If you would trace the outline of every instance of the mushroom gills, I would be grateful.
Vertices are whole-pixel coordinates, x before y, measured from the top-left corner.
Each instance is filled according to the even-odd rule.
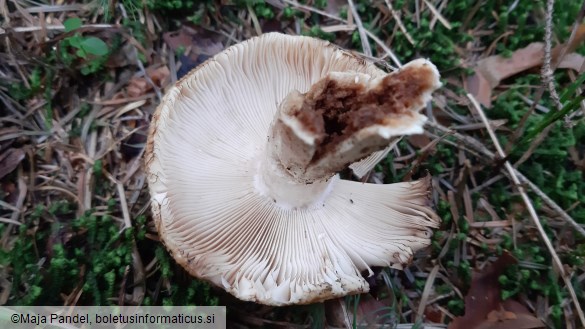
[[[209,59],[171,87],[153,116],[145,153],[145,165],[151,197],[152,215],[161,239],[176,261],[192,275],[221,287],[238,298],[269,305],[305,304],[368,291],[369,285],[360,273],[374,266],[389,266],[400,269],[411,261],[416,251],[430,244],[431,229],[438,227],[440,220],[429,205],[431,182],[430,177],[418,181],[384,185],[343,180],[335,173],[350,165],[359,176],[385,155],[395,136],[420,133],[426,118],[417,112],[431,99],[431,92],[440,86],[438,70],[428,60],[415,60],[390,75],[370,63],[325,41],[307,37],[269,33],[237,44]]]

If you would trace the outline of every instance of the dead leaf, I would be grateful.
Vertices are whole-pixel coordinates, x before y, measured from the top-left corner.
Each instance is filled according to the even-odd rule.
[[[418,149],[424,149],[427,145],[431,143],[432,141],[429,137],[423,134],[419,134],[415,135],[412,135],[408,137],[408,139],[409,143]],[[435,149],[430,152],[434,154]]]
[[[189,56],[192,60],[196,60],[201,55],[213,56],[223,50],[224,47],[219,37],[215,34],[205,30],[196,28],[193,28],[183,25],[180,30],[172,32],[163,33],[163,39],[174,52],[181,48],[190,51],[184,55]]]
[[[456,317],[449,325],[448,329],[469,329],[476,328],[484,322],[491,311],[499,309],[501,302],[500,292],[501,290],[499,285],[498,278],[504,271],[509,266],[517,262],[515,258],[509,253],[505,252],[502,256],[481,273],[475,272],[473,274],[471,286],[465,298],[465,315],[461,317]]]
[[[355,321],[359,328],[365,328],[391,324],[396,320],[388,316],[390,300],[378,300],[368,293],[360,295],[357,307],[357,312],[353,313],[356,309],[354,304],[347,304],[344,298],[327,301],[325,304],[328,324],[335,327],[346,327]]]
[[[570,40],[570,44],[563,44],[556,47],[552,50],[552,59],[553,63],[557,61],[559,55],[563,52],[567,54],[573,53],[585,40],[585,23],[578,25],[574,38]],[[565,47],[566,45],[566,49],[564,49]]]
[[[517,317],[515,313],[507,311],[506,311],[502,309],[500,310],[494,310],[487,314],[487,321],[490,322],[496,322],[509,320],[513,320],[517,319]]]
[[[437,323],[444,323],[445,313],[440,310],[436,305],[433,304],[431,305],[426,306],[424,313],[425,318],[426,322]]]
[[[139,77],[137,78],[132,78],[129,83],[127,88],[127,92],[128,96],[133,97],[139,97],[153,90],[153,86],[143,77]],[[157,68],[150,68],[146,70],[146,73],[155,85],[160,88],[164,87],[169,81],[170,72],[167,66],[161,66]]]
[[[212,56],[225,49],[222,40],[223,36],[218,36],[218,34],[196,27],[191,27],[183,25],[180,30],[163,34],[163,38],[170,48],[175,52],[180,49],[184,49],[185,53],[181,55],[179,61],[181,65],[177,73],[177,78],[180,78]]]
[[[509,59],[499,55],[491,56],[478,61],[473,75],[468,78],[467,83],[467,89],[471,93],[486,107],[490,107],[492,90],[496,87],[505,79],[525,71],[542,65],[544,53],[544,44],[540,42],[536,42],[528,45],[527,47],[516,50]],[[569,45],[563,44],[556,46],[553,50],[553,64],[566,46],[566,53],[562,60],[558,65],[559,68],[569,68],[579,72],[583,69],[585,58],[582,56],[573,52],[585,39],[585,23],[579,26],[575,36]]]
[[[505,58],[501,56],[493,56],[483,59],[478,62],[478,70],[489,83],[491,88],[495,88],[502,80],[541,64],[542,61],[544,45],[541,43],[531,43],[526,47],[518,50],[513,53],[511,58]]]
[[[487,319],[476,329],[525,329],[544,328],[545,326],[543,322],[530,313],[530,311],[523,305],[513,300],[506,300],[501,306],[499,310],[495,310],[489,313]]]
[[[328,300],[324,302],[325,312],[328,325],[335,327],[343,328],[350,325],[350,321],[347,315],[347,308],[344,299],[340,298]]]
[[[571,69],[577,72],[582,72],[584,69],[585,61],[585,57],[577,53],[572,53],[565,55],[562,61],[560,62],[558,67],[561,68],[567,69]]]
[[[457,317],[449,324],[448,329],[524,329],[541,328],[545,327],[544,323],[533,315],[525,306],[513,300],[501,301],[501,289],[499,285],[498,279],[507,267],[518,262],[506,251],[501,257],[482,273],[475,272],[472,279],[471,287],[465,298],[465,315],[461,317]]]
[[[12,172],[20,163],[24,159],[25,155],[25,151],[21,148],[8,148],[0,157],[0,179]]]
[[[167,66],[162,66],[158,68],[153,70],[147,70],[147,73],[157,87],[164,87],[170,75],[170,72]]]
[[[393,319],[387,316],[389,307],[388,301],[384,302],[375,298],[370,294],[362,294],[360,297],[356,317],[358,326],[371,326],[376,325],[391,324]]]

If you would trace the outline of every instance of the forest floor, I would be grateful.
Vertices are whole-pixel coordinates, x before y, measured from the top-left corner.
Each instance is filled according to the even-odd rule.
[[[577,1],[429,0],[271,0],[81,1],[0,0],[0,305],[227,305],[230,328],[321,328],[384,327],[413,328],[584,328],[585,324],[585,131],[584,73],[585,7]],[[442,222],[429,247],[404,271],[381,269],[372,281],[372,292],[317,304],[277,308],[242,302],[190,276],[174,262],[160,242],[151,219],[143,156],[150,117],[167,89],[184,74],[209,57],[238,42],[271,31],[317,37],[346,48],[389,71],[419,56],[430,59],[441,71],[443,86],[423,113],[430,118],[424,134],[405,137],[369,177],[370,182],[387,183],[409,180],[429,172],[433,178],[433,200]]]

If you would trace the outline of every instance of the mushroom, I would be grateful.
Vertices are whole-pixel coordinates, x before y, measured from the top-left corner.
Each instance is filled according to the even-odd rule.
[[[375,160],[385,155],[392,136],[420,133],[426,118],[419,113],[440,83],[437,68],[427,60],[414,60],[395,72],[388,74],[362,59],[327,42],[308,37],[269,33],[229,47],[192,71],[169,90],[153,116],[145,157],[154,220],[162,240],[176,261],[192,275],[217,285],[240,299],[271,305],[305,304],[368,291],[370,287],[360,272],[372,274],[371,266],[389,266],[400,270],[411,262],[415,251],[429,245],[432,231],[440,221],[430,206],[429,193],[431,182],[429,177],[417,181],[383,185],[342,180],[337,173],[350,165],[359,174],[374,168]]]

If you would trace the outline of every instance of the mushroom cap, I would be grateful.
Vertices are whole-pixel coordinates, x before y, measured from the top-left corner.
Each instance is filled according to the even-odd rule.
[[[314,83],[331,72],[356,72],[376,78],[386,74],[375,66],[327,42],[313,38],[269,33],[232,46],[192,71],[168,91],[153,117],[145,155],[145,162],[152,202],[153,217],[162,240],[176,261],[193,276],[212,282],[241,299],[272,305],[303,304],[368,291],[369,286],[360,273],[372,266],[389,266],[400,269],[411,261],[414,252],[430,243],[431,227],[438,227],[439,220],[429,206],[430,179],[387,185],[367,184],[342,180],[336,175],[328,180],[326,191],[305,207],[297,207],[280,202],[267,191],[258,172],[266,152],[268,133],[280,103],[292,91],[307,92]],[[414,113],[410,124],[397,132],[420,132],[424,116]],[[289,192],[303,199],[302,189]],[[284,186],[280,193],[288,193]]]

